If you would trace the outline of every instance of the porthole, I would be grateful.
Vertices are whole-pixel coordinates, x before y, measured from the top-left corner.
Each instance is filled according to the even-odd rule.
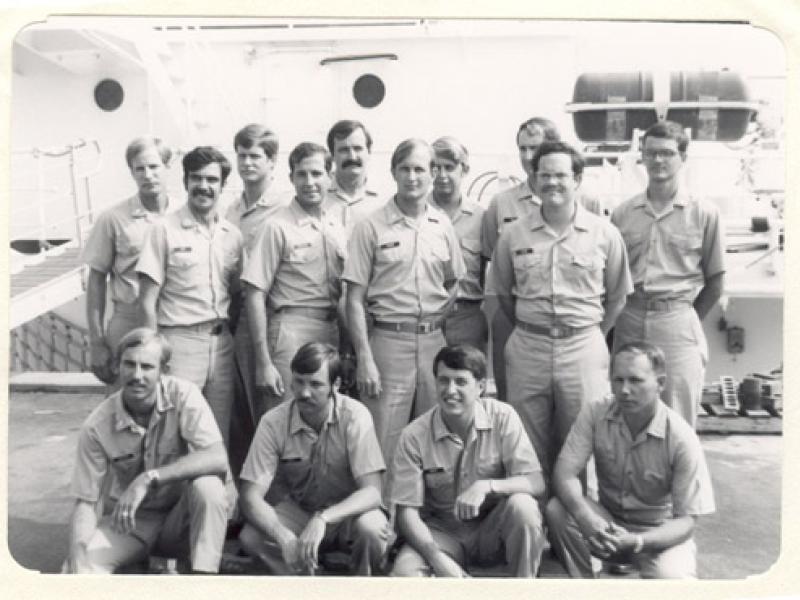
[[[354,98],[359,105],[365,108],[373,108],[379,105],[383,100],[385,96],[385,86],[382,80],[378,76],[371,74],[364,74],[357,78],[353,87],[353,94]]]
[[[98,107],[105,111],[113,111],[120,107],[124,98],[124,92],[120,83],[113,79],[104,79],[97,84],[94,90],[94,95],[95,101]]]

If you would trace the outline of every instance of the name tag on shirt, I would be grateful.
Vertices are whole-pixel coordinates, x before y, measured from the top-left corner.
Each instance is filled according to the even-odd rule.
[[[441,473],[445,472],[445,469],[442,467],[431,467],[433,468],[424,469],[423,474]]]
[[[399,247],[400,243],[399,241],[394,241],[392,242],[388,242],[380,245],[379,249],[389,249],[397,247]]]
[[[508,217],[505,217],[503,220],[504,223],[508,223],[517,220],[518,217],[516,216],[512,216]]]
[[[294,244],[292,247],[293,251],[294,250],[313,247],[311,242],[304,242],[306,243]]]
[[[181,247],[176,247],[171,250],[175,253],[187,253],[192,251],[192,247],[190,246],[185,246]]]
[[[535,253],[533,248],[522,248],[524,249],[519,249],[514,251],[515,256],[516,255],[524,255],[531,254]]]

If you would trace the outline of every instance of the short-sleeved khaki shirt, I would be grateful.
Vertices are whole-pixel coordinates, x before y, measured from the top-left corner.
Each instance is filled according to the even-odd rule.
[[[346,209],[343,214],[347,231],[350,232],[355,224],[367,217],[368,215],[382,207],[386,202],[386,197],[370,187],[365,186],[361,191],[361,193],[353,197],[343,192],[334,177],[328,192],[328,198],[340,203]]]
[[[534,194],[529,185],[527,179],[507,189],[502,191],[492,198],[488,207],[484,213],[481,232],[482,255],[487,259],[491,259],[498,239],[504,228],[518,220],[522,216],[537,210],[542,201]]]
[[[478,480],[507,478],[541,471],[541,467],[518,414],[509,404],[489,398],[480,398],[475,406],[474,428],[465,442],[446,427],[438,405],[407,425],[401,434],[391,468],[391,503],[420,508],[423,518],[433,517],[455,526],[459,524],[452,513],[456,497]],[[483,509],[487,512],[493,507],[490,501]]]
[[[632,276],[637,292],[649,298],[678,299],[693,302],[708,278],[724,272],[724,237],[718,209],[712,204],[693,197],[679,189],[669,210],[659,216],[655,214],[645,192],[640,194],[621,204],[613,211],[611,219],[621,232],[625,242],[630,262]]]
[[[375,319],[392,321],[415,320],[442,315],[450,296],[445,284],[459,281],[464,275],[465,269],[459,242],[452,225],[446,215],[430,205],[426,205],[425,213],[417,220],[402,214],[394,199],[355,226],[348,247],[348,257],[343,276],[344,280],[366,287],[367,309]]]
[[[210,230],[198,223],[186,205],[178,211],[166,217],[149,231],[136,268],[137,272],[150,278],[161,287],[157,307],[157,323],[161,326],[192,325],[218,319],[227,319],[231,289],[237,289],[242,259],[242,236],[238,229],[218,215]]]
[[[344,208],[327,202],[320,219],[311,216],[294,199],[291,204],[276,212],[270,220],[266,222],[253,250],[246,258],[241,280],[267,293],[267,305],[273,310],[290,307],[335,308],[341,295],[341,277],[346,257],[346,239],[341,217]]]
[[[356,479],[372,473],[380,473],[386,469],[369,411],[358,401],[337,393],[328,418],[319,434],[304,422],[294,400],[283,403],[266,413],[260,421],[241,473],[241,478],[267,488],[275,481],[286,489],[292,499],[309,512],[322,510],[343,500],[357,489]]]
[[[483,290],[480,284],[481,254],[481,232],[484,210],[478,203],[462,196],[460,205],[451,220],[461,247],[463,259],[465,264],[465,276],[459,281],[458,299],[483,300]],[[431,200],[435,209],[439,207]]]
[[[559,237],[544,221],[539,210],[530,214],[507,228],[498,242],[492,262],[497,294],[516,297],[516,318],[529,323],[546,326],[556,322],[573,327],[581,327],[599,324],[604,316],[604,306],[623,300],[633,290],[623,240],[618,230],[607,220],[591,213],[578,205],[571,225]]]
[[[655,415],[647,427],[633,439],[624,418],[621,408],[610,395],[604,401],[584,404],[572,427],[559,456],[558,461],[577,471],[581,470],[593,454],[596,465],[600,502],[617,519],[639,525],[656,526],[673,517],[714,513],[715,505],[710,477],[700,442],[695,432],[680,415],[659,401]]]
[[[229,205],[225,213],[226,220],[238,228],[242,234],[245,255],[250,252],[253,246],[260,235],[266,220],[291,201],[291,197],[272,193],[269,189],[254,203],[248,207],[243,192],[240,197]]]
[[[222,442],[222,436],[209,406],[196,384],[164,374],[156,390],[156,405],[146,429],[137,424],[124,407],[120,390],[109,396],[93,411],[84,423],[79,434],[77,458],[72,478],[71,491],[78,499],[93,502],[108,498],[113,504],[138,475],[145,471],[167,465],[188,454]],[[175,505],[183,492],[183,482],[161,484],[147,495],[141,505],[143,509],[163,510]]]
[[[143,205],[138,195],[137,194],[101,213],[91,230],[82,254],[82,261],[92,269],[106,275],[110,274],[110,292],[112,301],[132,304],[137,301],[139,290],[138,276],[135,269],[147,230],[156,222],[161,219],[163,215],[149,211]],[[177,208],[177,204],[167,199],[167,210]]]

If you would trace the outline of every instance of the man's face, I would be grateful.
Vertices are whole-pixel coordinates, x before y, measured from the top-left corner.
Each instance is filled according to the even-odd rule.
[[[238,145],[236,149],[237,161],[237,170],[244,183],[257,183],[261,182],[270,176],[274,169],[275,164],[274,160],[267,157],[264,149],[257,145],[247,148]]]
[[[314,154],[303,159],[295,165],[290,177],[294,186],[298,203],[307,210],[321,205],[330,186],[330,177],[325,167],[325,160],[323,154]]]
[[[317,372],[310,374],[303,374],[292,371],[291,389],[301,416],[303,420],[310,424],[324,419],[329,410],[333,392],[333,385],[329,382],[328,365],[326,361]]]
[[[623,352],[616,355],[613,361],[611,378],[612,390],[617,401],[626,415],[647,415],[654,411],[664,385],[665,375],[657,375],[646,355],[630,352]]]
[[[425,196],[429,190],[432,178],[432,174],[430,169],[431,155],[423,148],[414,148],[412,152],[393,169],[392,174],[397,184],[397,193],[398,197],[409,200],[417,200]]]
[[[151,147],[145,149],[134,157],[131,163],[130,168],[131,174],[138,188],[138,193],[142,196],[155,196],[165,191],[167,172],[167,167],[163,164],[162,159],[157,149]]]
[[[454,369],[447,366],[443,362],[439,362],[436,377],[436,384],[438,403],[443,413],[447,416],[462,418],[470,418],[474,411],[474,407],[483,392],[485,380],[481,379],[476,379],[472,372],[466,369]]]
[[[683,165],[685,157],[678,150],[678,142],[672,139],[647,137],[642,148],[642,157],[650,182],[665,182],[676,178]]]
[[[155,391],[159,381],[161,373],[160,361],[161,357],[161,348],[159,343],[154,340],[145,345],[127,348],[123,353],[120,359],[120,369],[119,378],[124,402],[131,412],[141,413],[152,409],[155,403]]]
[[[465,171],[463,164],[444,158],[435,157],[433,169],[433,184],[435,192],[442,195],[448,195],[458,193],[460,190]]]
[[[365,175],[369,162],[370,156],[370,152],[367,147],[366,135],[362,129],[358,128],[345,138],[340,139],[334,138],[333,145],[333,157],[335,164],[337,174],[347,174],[353,176],[358,176]]]
[[[199,214],[206,214],[210,212],[215,208],[220,196],[222,189],[221,168],[219,163],[213,162],[196,171],[189,172],[186,177],[185,184],[188,194],[188,203],[190,208],[195,212]]]
[[[571,156],[565,153],[553,153],[544,155],[540,158],[534,181],[534,190],[536,194],[542,201],[554,207],[563,205],[573,202],[574,195],[581,180],[573,174]]]
[[[532,173],[531,161],[537,149],[544,142],[544,136],[540,129],[534,127],[534,134],[526,128],[518,133],[517,141],[520,163],[527,176],[530,177]]]

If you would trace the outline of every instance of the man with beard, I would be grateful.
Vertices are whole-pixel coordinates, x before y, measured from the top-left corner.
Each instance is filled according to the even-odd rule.
[[[64,572],[80,574],[111,574],[118,568],[144,559],[154,548],[161,555],[182,557],[188,548],[192,572],[217,573],[221,559],[229,505],[222,479],[227,471],[227,458],[220,433],[208,405],[195,385],[167,374],[171,348],[162,336],[147,328],[136,328],[123,337],[117,349],[121,388],[94,409],[81,428],[72,485],[76,501],[70,524],[69,556],[64,566]]]
[[[694,427],[703,387],[708,348],[701,322],[721,296],[724,285],[724,235],[718,209],[712,204],[691,195],[681,184],[679,178],[686,156],[689,140],[679,123],[664,121],[653,125],[642,136],[642,157],[648,176],[648,189],[618,206],[612,214],[612,221],[622,233],[627,248],[635,288],[617,322],[614,333],[614,343],[616,347],[631,341],[646,340],[659,346],[667,356],[667,375],[664,387],[664,401],[681,415]]]
[[[455,232],[447,216],[430,204],[428,198],[432,175],[433,151],[424,140],[408,139],[399,144],[391,158],[392,173],[397,185],[397,193],[390,201],[355,226],[348,248],[348,260],[342,277],[347,285],[347,315],[350,332],[357,355],[357,379],[361,400],[370,409],[385,460],[390,461],[400,433],[413,415],[418,416],[433,406],[435,387],[430,365],[435,354],[444,344],[442,323],[455,297],[458,282],[465,270],[461,252]],[[372,325],[368,329],[368,315]]]
[[[608,388],[608,352],[605,336],[624,305],[626,296],[632,289],[624,245],[618,230],[605,219],[589,212],[575,199],[583,170],[583,159],[573,148],[561,142],[543,142],[532,159],[536,196],[541,199],[541,207],[510,225],[499,239],[492,262],[500,307],[515,324],[505,350],[509,402],[516,407],[526,427],[548,481],[553,463],[573,421],[584,404],[601,399]]]
[[[211,147],[197,147],[183,157],[184,185],[188,193],[187,204],[151,229],[146,240],[136,269],[140,276],[140,301],[144,325],[160,331],[173,347],[172,374],[197,384],[210,405],[227,446],[232,406],[234,379],[233,342],[229,326],[229,309],[232,297],[237,293],[242,256],[242,236],[239,230],[218,214],[217,209],[220,194],[232,167],[222,153]]]
[[[354,120],[342,120],[333,125],[327,136],[327,145],[335,165],[335,176],[328,192],[330,198],[342,203],[348,210],[345,215],[347,222],[348,232],[358,222],[385,203],[386,199],[368,185],[368,168],[371,157],[372,137],[363,124]]]
[[[331,158],[325,147],[305,141],[295,147],[289,156],[290,178],[295,188],[294,200],[275,214],[265,225],[252,251],[247,255],[242,277],[246,287],[246,304],[254,352],[255,384],[261,410],[265,411],[281,402],[291,398],[291,361],[300,347],[312,341],[326,342],[335,346],[339,344],[338,307],[341,291],[341,278],[346,252],[346,240],[341,214],[344,208],[336,202],[325,202],[330,179]]]
[[[92,228],[83,250],[82,259],[89,269],[86,293],[87,320],[89,333],[92,372],[103,382],[111,384],[116,378],[113,350],[125,334],[139,324],[138,294],[139,284],[135,268],[147,230],[168,211],[178,208],[167,196],[167,175],[172,153],[160,138],[141,137],[133,140],[128,146],[125,153],[127,164],[138,189],[137,194],[101,214]],[[110,320],[106,323],[107,282],[110,289],[113,310]]]

